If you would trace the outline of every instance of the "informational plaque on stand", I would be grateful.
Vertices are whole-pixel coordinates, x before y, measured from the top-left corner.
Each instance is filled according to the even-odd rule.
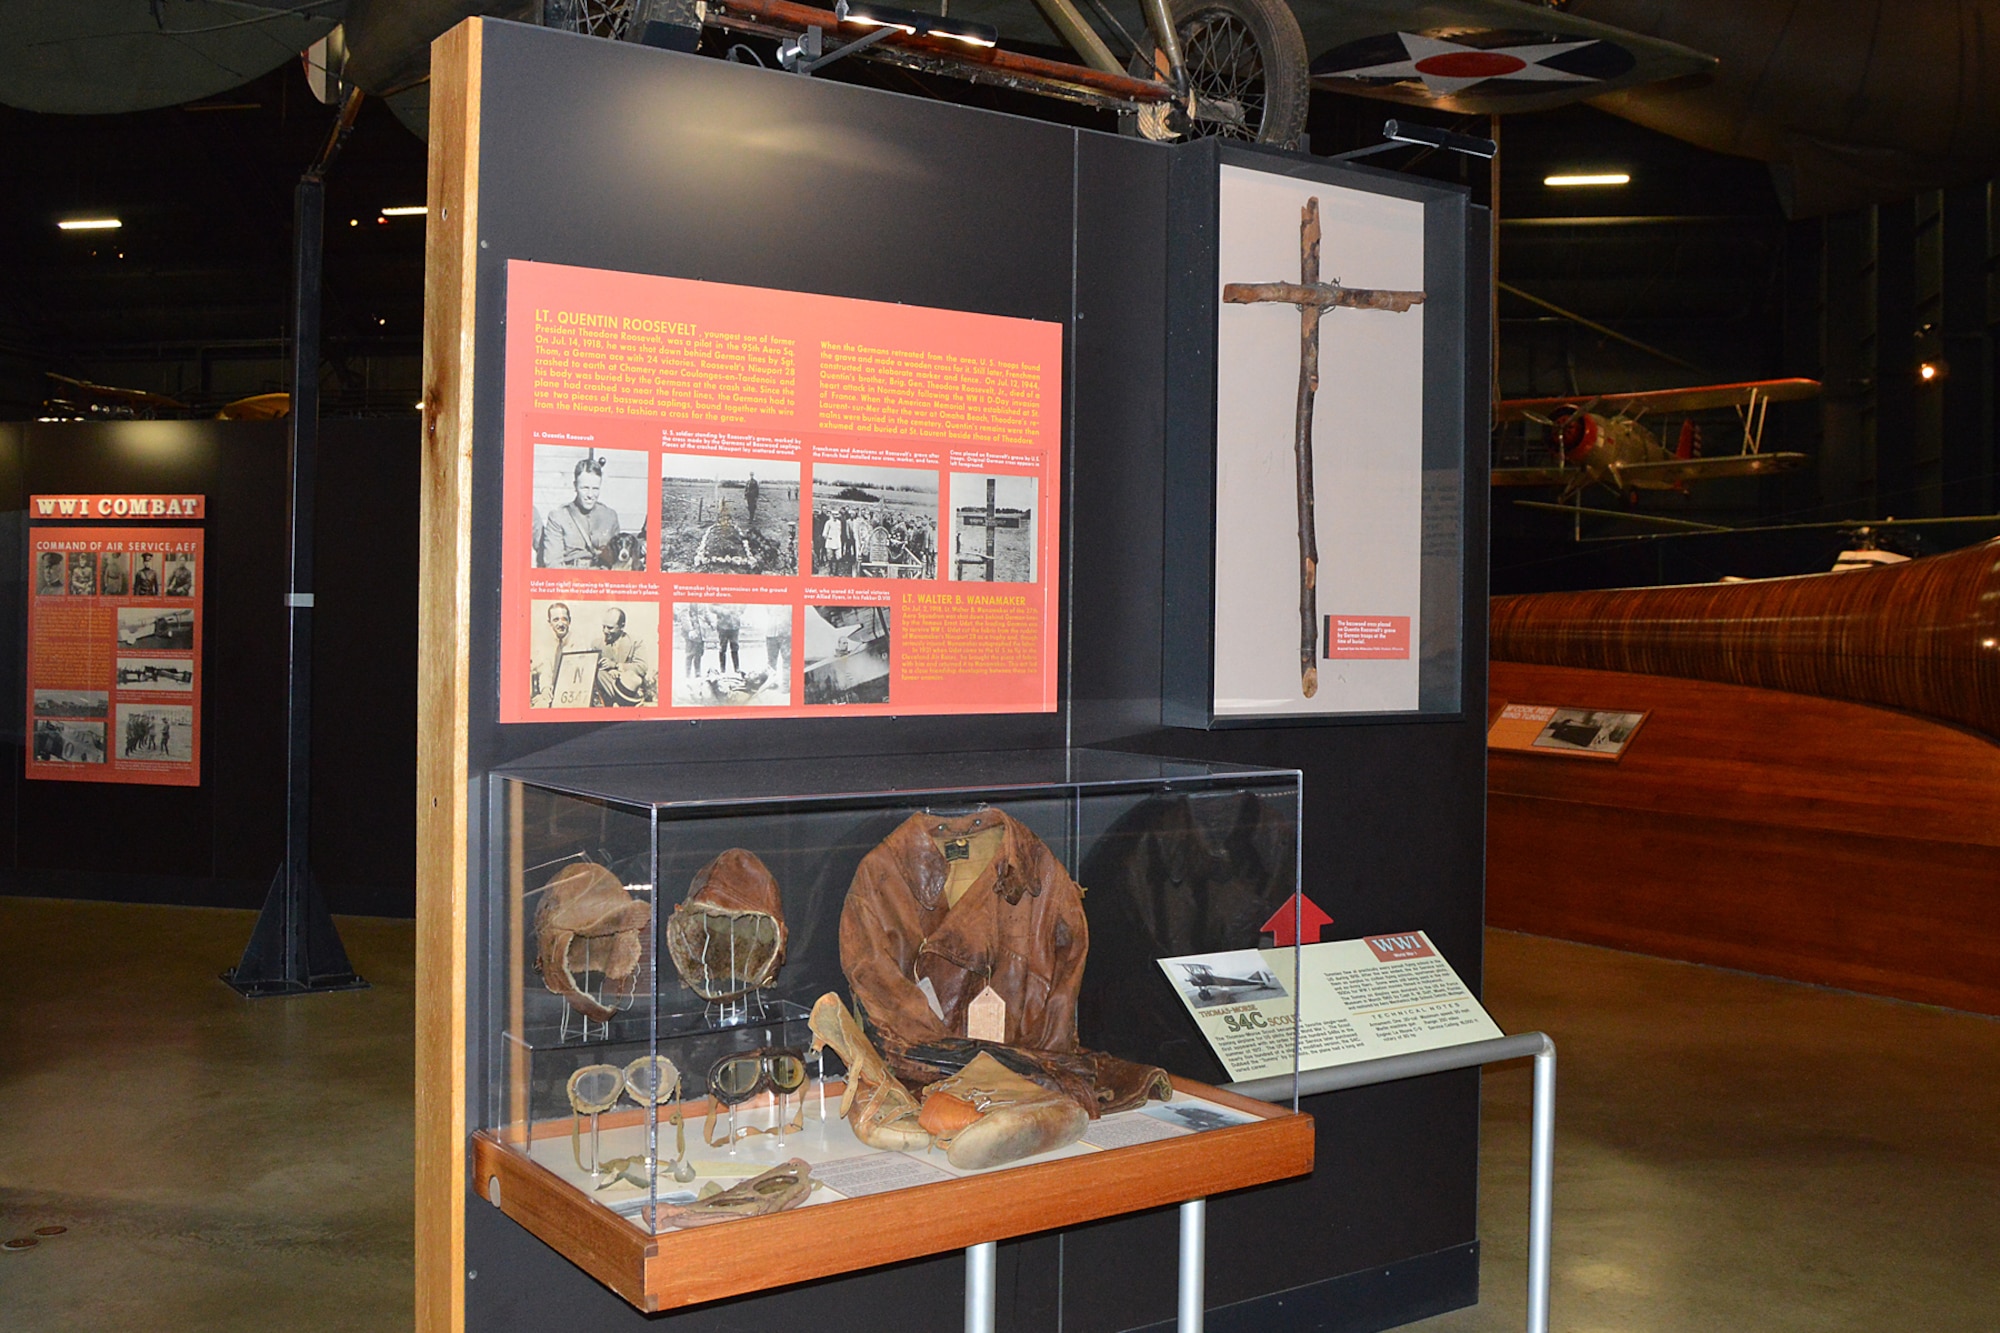
[[[1513,703],[1502,706],[1488,728],[1488,748],[1614,761],[1620,759],[1649,714],[1645,712]]]
[[[1499,1037],[1504,1035],[1427,936],[1420,931],[1301,945],[1296,952],[1299,978],[1291,977],[1294,949],[1244,950],[1160,960],[1160,965],[1204,1036],[1235,1082],[1292,1072],[1295,1045],[1299,1072]]]

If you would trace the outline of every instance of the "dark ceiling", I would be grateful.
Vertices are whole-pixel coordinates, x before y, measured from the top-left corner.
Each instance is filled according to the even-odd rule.
[[[1503,121],[1499,209],[1499,388],[1505,396],[1627,390],[1792,374],[1825,379],[1822,404],[1774,411],[1766,445],[1809,453],[1810,469],[1776,481],[1724,483],[1648,502],[1651,509],[1720,521],[1987,512],[2000,498],[2000,451],[1994,433],[1994,316],[2000,313],[2000,239],[1989,185],[1956,188],[1847,214],[1787,223],[1764,165],[1707,151],[1582,106]],[[55,375],[165,395],[204,413],[242,396],[285,389],[293,186],[325,142],[335,111],[311,98],[300,66],[292,62],[224,97],[177,109],[98,118],[0,113],[0,421],[63,413]],[[420,219],[381,220],[380,209],[422,201],[426,150],[377,102],[369,102],[328,180],[322,397],[327,416],[412,415],[418,397],[424,230]],[[852,61],[828,71],[842,80],[1113,130],[1109,114]],[[1313,151],[1326,155],[1377,143],[1387,114],[1483,136],[1489,122],[1318,93],[1308,127]],[[1463,183],[1482,205],[1492,196],[1487,163],[1430,150],[1396,149],[1369,163]],[[1567,536],[1569,525],[1517,512],[1503,496],[1494,513],[1505,542]],[[1542,183],[1549,172],[1595,168],[1630,172],[1625,188],[1560,190]],[[108,212],[125,221],[117,233],[60,233],[58,219]],[[1912,377],[1920,357],[1944,358],[1960,369],[1939,385],[1919,390]],[[1502,436],[1497,446],[1506,461],[1533,442]]]
[[[105,117],[44,116],[0,107],[0,191],[9,202],[0,216],[0,417],[39,415],[50,388],[44,372],[166,395],[206,411],[243,395],[283,389],[293,184],[322,146],[335,112],[312,98],[295,63],[224,96],[183,108]],[[1770,269],[1783,222],[1762,166],[1720,157],[1583,108],[1505,122],[1502,281],[1725,375],[1770,372]],[[425,148],[377,103],[368,103],[329,180],[324,329],[326,411],[345,416],[409,411],[416,398],[424,229],[419,219],[380,220],[381,207],[422,201]],[[1565,387],[1578,358],[1575,338],[1543,336],[1566,322],[1546,309],[1503,295],[1507,326],[1503,378],[1522,391]],[[1110,129],[1100,113],[857,65],[852,77]],[[1378,140],[1382,105],[1325,95],[1316,99],[1311,129],[1315,150],[1325,154]],[[1621,164],[1636,178],[1627,190],[1557,193],[1540,185],[1544,171],[1581,164]],[[1484,163],[1401,150],[1372,161],[1466,182],[1483,202],[1488,189]],[[1606,370],[1644,378],[1677,369],[1615,342]],[[1674,219],[1640,225],[1551,228],[1530,220],[1577,213]],[[58,218],[110,213],[125,222],[115,233],[60,233]],[[1483,134],[1486,123],[1433,116],[1438,122]]]
[[[294,185],[326,140],[335,112],[311,98],[299,67],[290,64],[221,98],[181,108],[112,116],[43,116],[0,106],[0,314],[0,417],[36,416],[49,389],[43,371],[160,393],[208,410],[239,396],[284,388]],[[424,220],[378,221],[381,207],[423,203],[425,148],[377,104],[366,106],[328,182],[324,338],[328,412],[346,415],[411,410],[420,337]],[[125,224],[116,232],[61,232],[58,219],[115,214]]]

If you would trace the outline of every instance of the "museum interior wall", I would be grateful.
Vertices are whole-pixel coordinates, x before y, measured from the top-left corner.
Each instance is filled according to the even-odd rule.
[[[1825,570],[1850,536],[1841,529],[1659,535],[1609,520],[1600,542],[1499,496],[1467,526],[1464,718],[1222,733],[1162,728],[1164,551],[1177,542],[1165,455],[1169,151],[1107,135],[1110,117],[1035,104],[1033,120],[884,92],[856,60],[808,83],[702,62],[675,93],[650,82],[657,53],[524,33],[500,52],[525,95],[489,108],[489,233],[495,254],[1061,321],[1067,330],[1063,708],[1048,717],[952,722],[473,725],[471,766],[733,759],[799,763],[848,754],[939,755],[1070,744],[1300,768],[1305,774],[1308,889],[1347,936],[1422,925],[1478,987],[1483,851],[1492,924],[1994,1013],[1990,888],[1999,869],[1992,739],[1914,710],[1573,662],[1495,661],[1490,705],[1531,700],[1650,712],[1641,743],[1614,766],[1484,751],[1485,573],[1498,594],[1690,583]],[[0,892],[254,908],[282,851],[284,432],[280,424],[31,419],[152,414],[123,400],[84,401],[44,372],[174,397],[164,416],[207,414],[243,393],[282,390],[289,188],[326,129],[288,67],[207,108],[119,117],[40,117],[0,107],[23,197],[68,208],[82,163],[155,199],[125,248],[86,249],[22,222],[0,263],[0,416],[0,509],[18,532],[0,611],[25,616],[24,497],[57,490],[195,490],[210,497],[203,784],[186,789],[24,782],[21,664],[0,662],[16,721],[0,729]],[[1809,455],[1801,472],[1647,497],[1644,512],[1686,521],[1752,524],[1989,514],[2000,507],[1995,409],[2000,243],[1992,182],[1961,183],[1827,216],[1788,218],[1763,164],[1707,152],[1586,107],[1504,119],[1499,173],[1446,154],[1402,160],[1413,178],[1456,184],[1498,211],[1497,374],[1502,397],[1792,375],[1823,380],[1821,401],[1774,410],[1767,446]],[[314,868],[334,912],[414,913],[415,660],[432,641],[416,614],[420,232],[374,211],[422,199],[422,147],[372,101],[331,184],[314,724]],[[1311,1100],[1319,1174],[1216,1204],[1214,1229],[1259,1258],[1210,1270],[1217,1328],[1339,1317],[1377,1327],[1473,1299],[1476,1079],[1455,1075]],[[1005,1246],[1002,1317],[1016,1327],[1120,1328],[1169,1315],[1173,1215],[1166,1211]],[[463,1296],[476,1327],[558,1320],[637,1328],[640,1315],[469,1192]],[[711,1308],[682,1320],[694,1328],[953,1314],[962,1276],[953,1256]],[[1322,96],[1310,124],[1319,155],[1375,141],[1382,105]],[[1587,159],[1633,163],[1634,184],[1614,198],[1548,191],[1541,176]],[[2000,529],[1994,522],[1913,536],[1924,554],[1964,547]],[[537,188],[552,161],[611,185],[586,191]],[[494,641],[498,600],[478,600],[474,637]],[[1479,131],[1485,120],[1402,110],[1420,121]],[[764,133],[697,129],[708,110]],[[491,568],[500,538],[480,527],[475,558]],[[1502,434],[1493,460],[1522,462],[1523,441]],[[475,701],[499,668],[476,655]]]
[[[207,497],[203,656],[203,781],[189,787],[25,780],[24,776],[25,659],[13,654],[0,664],[13,708],[0,739],[9,758],[0,765],[0,893],[249,908],[259,907],[284,850],[285,753],[286,432],[283,422],[130,421],[0,425],[0,501],[10,530],[9,560],[25,561],[30,494],[199,494]],[[320,471],[312,784],[315,870],[333,912],[413,916],[416,593],[413,576],[417,538],[416,435],[406,421],[333,421],[324,426]],[[6,584],[7,612],[24,621],[29,578],[24,566]]]

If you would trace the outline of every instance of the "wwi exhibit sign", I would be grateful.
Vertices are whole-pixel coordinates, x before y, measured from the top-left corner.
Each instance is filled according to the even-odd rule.
[[[29,508],[30,586],[26,659],[29,744],[26,748],[26,776],[38,779],[195,786],[200,782],[201,593],[206,571],[200,526],[160,526],[141,519],[185,523],[205,518],[203,496],[95,495],[31,496]]]
[[[516,260],[508,265],[501,722],[666,717],[1047,712],[1055,710],[1062,327],[1054,323]]]

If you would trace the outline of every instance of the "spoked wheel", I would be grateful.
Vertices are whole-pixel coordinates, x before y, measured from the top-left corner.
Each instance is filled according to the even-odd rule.
[[[1217,136],[1294,147],[1305,127],[1308,103],[1308,60],[1302,32],[1286,0],[1173,0],[1171,11],[1193,97],[1193,106],[1151,105],[1124,119],[1130,131],[1152,140],[1170,140]],[[1171,79],[1164,51],[1134,58],[1132,71],[1136,76]]]
[[[543,8],[544,26],[615,40],[622,39],[631,23],[636,0],[545,0]]]

